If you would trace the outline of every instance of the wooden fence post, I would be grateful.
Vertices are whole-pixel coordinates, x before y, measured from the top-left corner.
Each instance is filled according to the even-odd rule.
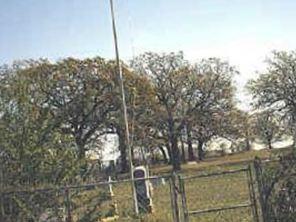
[[[261,209],[261,213],[263,218],[263,222],[270,222],[267,220],[268,218],[266,214],[266,206],[264,194],[264,187],[262,179],[262,175],[261,160],[259,158],[255,158],[254,163],[255,174],[258,187],[259,194],[259,198]]]
[[[255,222],[259,222],[258,208],[257,203],[255,191],[254,186],[254,182],[252,172],[252,168],[250,164],[249,163],[247,174],[249,186],[250,198],[251,203],[252,201],[252,208],[254,220]]]
[[[181,176],[179,176],[179,184],[180,190],[182,201],[182,207],[184,222],[189,222],[189,218],[187,206],[186,194],[185,190],[185,186],[184,179],[183,180]]]
[[[178,188],[176,182],[177,175],[174,171],[171,176],[170,188],[171,200],[172,211],[173,217],[173,221],[176,222],[180,222],[179,208],[178,203]]]
[[[69,189],[67,188],[65,189],[66,199],[66,203],[67,215],[66,222],[72,222],[71,207],[70,198]]]

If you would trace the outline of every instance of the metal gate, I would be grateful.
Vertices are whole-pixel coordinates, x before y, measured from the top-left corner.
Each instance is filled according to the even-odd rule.
[[[257,205],[252,174],[252,170],[250,166],[243,168],[238,169],[191,176],[179,176],[179,192],[181,196],[181,204],[182,208],[181,212],[181,220],[185,222],[194,221],[227,221],[227,222],[231,221],[235,222],[240,221],[251,221],[258,222],[259,220],[257,209]]]

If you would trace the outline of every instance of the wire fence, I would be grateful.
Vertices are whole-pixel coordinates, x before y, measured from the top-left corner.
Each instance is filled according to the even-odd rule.
[[[165,222],[169,221],[180,222],[196,221],[203,222],[215,221],[222,222],[240,221],[251,222],[270,222],[277,221],[294,222],[296,217],[296,162],[294,158],[277,161],[263,161],[257,160],[252,164],[247,164],[220,168],[223,169],[205,172],[196,172],[190,175],[178,174],[173,174],[157,176],[151,176],[144,179],[137,179],[133,181],[129,179],[113,180],[85,184],[36,188],[24,186],[23,189],[10,187],[0,187],[0,222],[41,222],[45,221],[66,222],[75,222],[108,221],[112,220],[123,221]],[[137,183],[143,181],[148,182],[152,200],[152,210],[140,211],[140,215],[136,215],[134,209],[131,182]],[[147,197],[138,192],[140,206],[146,203]]]
[[[156,221],[159,213],[164,221],[173,221],[170,195],[171,191],[171,177],[167,176],[160,176],[158,177],[150,177],[145,179],[149,182],[153,196],[153,211],[149,216],[149,220],[147,214],[135,215],[133,207],[132,191],[130,186],[131,180],[111,181],[73,186],[69,186],[53,188],[28,190],[8,191],[1,191],[0,196],[0,222],[17,222],[21,221],[36,222],[50,221],[61,222],[84,222],[114,220],[120,218],[120,221],[152,221]],[[140,181],[144,179],[138,179],[133,182]]]

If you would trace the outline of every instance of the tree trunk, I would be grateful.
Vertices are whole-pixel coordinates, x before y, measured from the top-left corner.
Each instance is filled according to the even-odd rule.
[[[194,161],[195,159],[195,157],[192,145],[192,139],[191,130],[189,126],[187,126],[187,136],[188,152],[188,160],[190,161]]]
[[[245,140],[246,144],[246,151],[250,151],[251,149],[250,141],[248,137],[247,136]]]
[[[85,162],[86,153],[85,149],[85,145],[81,139],[79,138],[75,138],[78,149],[78,160],[79,160],[81,165],[80,166],[80,175],[83,179],[84,180],[86,176],[88,165],[87,167],[87,162]]]
[[[155,152],[153,150],[149,153],[151,153],[151,160],[154,165],[156,162]]]
[[[296,148],[296,125],[294,122],[293,133],[292,131],[293,135],[293,146],[295,150]]]
[[[272,148],[272,144],[271,140],[268,140],[268,147],[271,151]]]
[[[168,136],[168,140],[170,147],[171,153],[172,155],[171,162],[173,166],[173,171],[178,171],[181,169],[180,160],[180,155],[178,145],[178,136],[176,132],[175,125],[175,123],[171,115],[169,115],[168,128],[169,133]]]
[[[76,140],[76,144],[78,149],[78,159],[81,160],[85,159],[86,154],[85,150],[84,146],[85,148],[85,145],[81,139],[77,138],[74,140]]]
[[[127,149],[125,139],[125,135],[123,131],[119,129],[120,130],[117,130],[118,139],[119,143],[119,147],[121,164],[121,172],[124,173],[128,172],[129,168],[128,166],[127,155]]]
[[[134,151],[134,147],[130,145],[131,153],[131,157],[133,162],[135,160]]]
[[[164,148],[165,147],[159,146],[159,148],[163,156],[164,163],[168,163],[168,160],[167,155]]]
[[[168,163],[171,164],[173,159],[172,154],[171,148],[169,143],[167,143],[166,146],[169,157],[169,159]]]
[[[198,140],[198,158],[201,162],[204,158],[204,153],[203,146],[204,142],[202,140]]]
[[[186,163],[186,157],[185,153],[184,142],[182,138],[182,134],[180,137],[181,147],[181,154],[182,162],[185,163]]]
[[[172,157],[173,171],[179,171],[181,169],[180,158],[180,154],[178,146],[178,141],[177,136],[174,135],[172,138],[171,143],[172,153]]]

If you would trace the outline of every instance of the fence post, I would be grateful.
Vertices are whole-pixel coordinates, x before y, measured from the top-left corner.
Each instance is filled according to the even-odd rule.
[[[2,192],[4,189],[4,178],[2,168],[2,164],[0,164],[0,217],[1,221],[5,219],[1,219],[3,218],[2,217],[4,218],[4,194]]]
[[[265,200],[264,196],[264,192],[262,179],[262,175],[261,160],[259,158],[255,158],[254,163],[255,174],[258,187],[259,194],[259,198],[261,209],[262,216],[263,218],[263,222],[268,222],[266,212],[266,204],[264,200]]]
[[[177,176],[175,172],[173,172],[171,176],[170,188],[171,200],[172,211],[173,217],[173,221],[176,222],[180,222],[179,212],[178,199],[178,192],[176,182],[176,178]]]
[[[66,197],[66,203],[67,215],[66,222],[72,222],[71,209],[69,190],[68,188],[65,189]]]
[[[259,222],[258,209],[257,203],[256,196],[254,188],[254,183],[253,179],[252,170],[251,164],[249,164],[247,173],[249,184],[250,200],[252,203],[252,208],[254,220],[255,222]]]
[[[182,201],[182,208],[184,220],[184,222],[189,222],[189,218],[187,206],[186,194],[185,190],[185,186],[184,181],[180,175],[179,176],[179,184],[180,190]]]

